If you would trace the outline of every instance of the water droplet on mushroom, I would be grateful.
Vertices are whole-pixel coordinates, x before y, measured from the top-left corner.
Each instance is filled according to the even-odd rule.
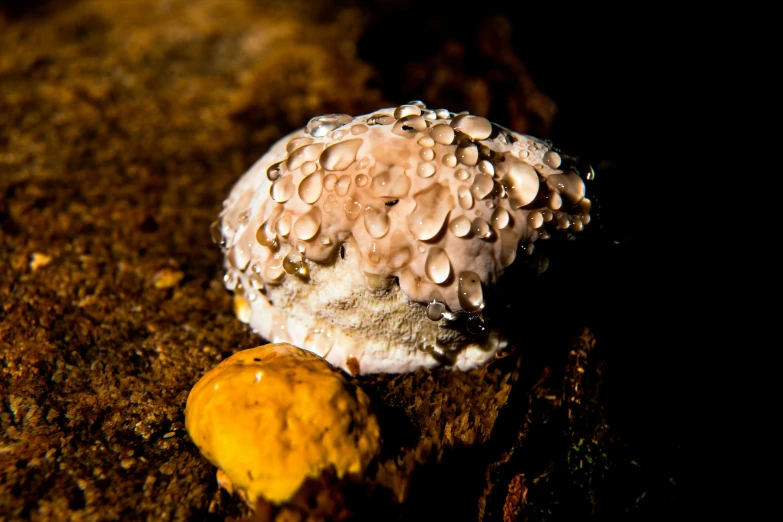
[[[427,122],[420,116],[409,115],[397,120],[392,128],[392,132],[397,135],[409,138],[413,137],[418,132],[426,130],[427,126]]]
[[[284,257],[283,262],[283,268],[287,274],[293,274],[298,273],[303,262],[303,256],[297,250],[293,250]]]
[[[483,199],[491,193],[494,187],[494,182],[492,178],[485,174],[476,174],[473,183],[470,188],[471,193],[472,192],[476,199]]]
[[[435,154],[433,150],[429,148],[424,148],[419,151],[419,156],[422,160],[426,161],[430,161],[434,160],[435,156]]]
[[[269,247],[275,244],[277,239],[277,233],[275,229],[275,225],[282,211],[282,207],[275,207],[272,211],[267,219],[258,229],[256,233],[256,238],[259,244],[263,246]]]
[[[495,175],[495,170],[492,163],[486,160],[481,160],[477,165],[480,172],[487,175],[491,177]]]
[[[458,281],[458,300],[463,310],[469,313],[476,313],[484,308],[484,301],[480,278],[475,272],[470,271],[466,271],[459,274]]]
[[[525,150],[520,150],[518,155],[520,159],[524,159],[528,157],[529,157],[529,151]]]
[[[364,220],[365,222],[365,227],[371,236],[375,238],[381,238],[388,232],[390,224],[389,219],[384,209],[378,210],[369,206],[365,208]]]
[[[317,170],[317,165],[315,162],[311,161],[306,161],[308,162],[303,163],[301,167],[300,168],[301,173],[306,176],[311,174]]]
[[[299,148],[309,144],[313,143],[314,139],[307,137],[298,137],[290,140],[286,145],[286,152],[290,153]]]
[[[371,263],[371,264],[375,264],[379,263],[381,258],[379,253],[377,252],[375,243],[374,242],[372,248],[368,256],[368,258]]]
[[[353,121],[353,117],[343,114],[328,114],[312,118],[308,123],[306,127],[306,132],[315,137],[324,137],[330,132],[344,125]]]
[[[369,129],[370,128],[366,125],[362,124],[356,124],[351,127],[351,134],[355,135],[359,135],[364,133],[368,131]]]
[[[308,161],[314,161],[318,159],[323,149],[323,143],[314,143],[312,144],[303,146],[298,148],[289,154],[288,158],[286,161],[286,166],[289,171],[293,171],[301,167],[302,164]]]
[[[318,355],[324,357],[329,353],[334,343],[334,339],[330,331],[324,328],[311,328],[307,333],[303,341],[302,348]]]
[[[244,270],[249,262],[251,251],[250,245],[246,245],[238,243],[232,246],[227,255],[227,258],[230,264],[240,270]]]
[[[420,162],[417,168],[417,173],[420,177],[427,178],[432,176],[436,173],[436,168],[434,164],[429,162]]]
[[[282,161],[274,164],[270,166],[267,170],[267,178],[271,181],[275,181],[281,176],[282,172]]]
[[[533,229],[537,229],[543,226],[544,220],[543,214],[537,210],[533,210],[528,214],[527,221],[528,225]]]
[[[434,146],[435,142],[432,137],[428,136],[424,136],[417,141],[418,145],[429,148]]]
[[[277,179],[272,185],[270,189],[270,194],[273,200],[279,203],[283,203],[289,200],[293,195],[295,191],[295,187],[293,182],[293,178],[290,174]]]
[[[226,241],[222,233],[222,225],[220,219],[211,223],[210,228],[210,233],[212,241],[220,246],[226,246]]]
[[[446,154],[441,160],[444,165],[448,167],[453,167],[457,164],[456,157],[452,154]]]
[[[437,182],[412,196],[416,205],[414,209],[406,218],[409,230],[418,240],[429,240],[436,236],[441,229],[449,212],[455,205],[454,199],[449,189]]]
[[[446,109],[440,109],[436,110],[437,119],[446,119],[450,118],[451,114],[449,113],[451,112]]]
[[[421,115],[421,108],[414,105],[401,105],[395,109],[394,114],[394,119],[400,119],[407,116],[417,116]]]
[[[473,335],[480,335],[487,329],[482,318],[480,315],[473,315],[467,318],[466,324],[466,328],[469,333]]]
[[[467,145],[461,146],[456,149],[455,154],[459,162],[460,163],[467,166],[473,166],[477,164],[478,158],[478,152],[477,148],[475,144],[469,144]]]
[[[557,210],[561,208],[562,204],[562,199],[559,193],[553,191],[549,191],[545,198],[548,207],[553,210]]]
[[[273,228],[264,224],[258,228],[256,234],[257,242],[263,246],[270,247],[275,244],[277,236]]]
[[[285,273],[282,264],[282,259],[276,256],[269,259],[266,266],[264,268],[264,278],[268,281],[272,282],[277,281],[283,277]]]
[[[356,138],[336,143],[324,149],[320,156],[320,163],[322,168],[326,170],[337,171],[341,171],[347,169],[356,159],[357,153],[363,142],[363,139]]]
[[[350,188],[351,183],[351,179],[349,175],[342,175],[337,181],[335,185],[335,191],[338,196],[345,196],[348,192]]]
[[[362,209],[361,204],[349,197],[346,201],[344,205],[344,209],[346,216],[349,220],[355,220],[360,214]]]
[[[548,166],[554,169],[558,169],[561,164],[562,160],[559,154],[549,149],[543,156],[543,162]]]
[[[516,257],[518,247],[519,239],[518,235],[508,228],[505,228],[499,231],[500,241],[500,253],[499,257],[501,268],[504,268],[512,264]]]
[[[447,124],[437,124],[432,127],[430,131],[430,136],[434,141],[436,143],[444,145],[450,145],[453,143],[455,135],[453,128]]]
[[[318,207],[314,207],[309,211],[298,219],[294,224],[293,229],[295,236],[299,239],[306,241],[311,239],[315,236],[319,229],[321,224],[321,212]]]
[[[321,196],[323,188],[323,180],[324,176],[323,171],[318,171],[305,177],[299,184],[298,192],[300,199],[306,203],[311,204],[315,203]]]
[[[509,199],[510,206],[514,209],[518,209],[532,202],[538,193],[539,189],[539,180],[538,175],[534,169],[527,163],[508,157],[506,162],[508,166],[508,172],[503,178],[503,183]]]
[[[339,141],[343,139],[348,133],[348,131],[344,129],[340,129],[340,130],[333,131],[330,136],[331,139],[335,141]]]
[[[358,174],[355,178],[356,185],[359,187],[363,187],[368,184],[369,178],[366,174],[362,174]]]
[[[253,273],[248,277],[248,281],[251,287],[258,292],[262,292],[265,289],[263,281],[261,277],[258,273]]]
[[[464,133],[472,139],[477,141],[488,138],[492,132],[492,126],[488,119],[479,116],[467,115],[459,115],[452,120],[451,127]]]
[[[473,197],[470,188],[466,185],[460,185],[457,190],[458,200],[460,206],[464,209],[470,209],[473,205]]]
[[[435,300],[430,303],[427,306],[426,312],[429,319],[433,321],[439,321],[443,316],[446,310],[445,303]]]
[[[478,217],[472,221],[472,230],[475,235],[480,238],[486,239],[490,238],[492,234],[490,225],[483,219]]]
[[[290,233],[292,222],[292,217],[289,213],[284,213],[277,221],[275,225],[275,229],[278,235],[282,237],[286,237]]]
[[[337,181],[337,177],[334,173],[330,173],[324,176],[323,187],[327,192],[331,192],[335,190],[335,185]]]
[[[494,209],[496,205],[496,203],[492,200],[489,200],[485,201],[485,206],[489,209]]]
[[[459,169],[455,171],[454,175],[457,180],[463,181],[467,180],[470,176],[470,174],[464,169]]]
[[[499,230],[506,228],[509,224],[510,220],[510,215],[505,209],[498,207],[493,212],[491,218],[492,225]]]
[[[449,224],[449,229],[455,236],[460,237],[466,237],[470,233],[471,227],[471,222],[466,216],[460,216],[453,219]]]
[[[367,121],[368,125],[387,125],[395,122],[395,118],[391,115],[378,113],[371,116]]]
[[[491,148],[484,144],[479,144],[478,149],[479,157],[484,161],[489,161],[491,166],[492,166],[491,162],[494,158],[496,154]]]
[[[446,252],[442,249],[438,247],[432,247],[429,251],[425,263],[425,272],[430,280],[437,284],[441,284],[447,280],[451,272],[451,268],[450,261]]]
[[[435,345],[435,341],[433,337],[428,333],[420,333],[416,339],[416,343],[417,349],[425,353],[432,353],[433,349]]]
[[[547,179],[547,184],[561,194],[566,196],[569,201],[574,205],[578,204],[585,196],[585,185],[582,179],[572,171],[566,174],[551,174]]]

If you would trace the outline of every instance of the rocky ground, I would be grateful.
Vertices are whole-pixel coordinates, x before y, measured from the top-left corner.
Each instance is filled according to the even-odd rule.
[[[0,520],[227,520],[252,515],[240,500],[217,488],[214,468],[200,456],[184,429],[183,409],[189,390],[202,374],[233,352],[262,343],[232,313],[232,296],[222,287],[221,252],[210,240],[209,228],[232,184],[276,139],[322,113],[361,114],[414,99],[458,111],[469,110],[518,131],[533,134],[590,159],[597,171],[595,229],[574,244],[552,246],[552,268],[539,278],[518,280],[518,311],[523,311],[512,349],[480,369],[465,373],[442,370],[395,376],[367,376],[355,380],[374,400],[384,440],[382,454],[364,477],[340,481],[328,475],[307,484],[288,506],[261,505],[253,516],[260,520],[384,519],[545,520],[619,516],[634,520],[671,514],[683,499],[684,460],[682,416],[687,402],[681,371],[670,359],[689,341],[671,336],[666,321],[677,321],[682,304],[659,285],[670,269],[665,240],[652,229],[656,184],[646,176],[667,164],[653,165],[650,140],[664,116],[650,100],[647,79],[659,75],[658,62],[623,69],[614,48],[629,44],[626,33],[596,34],[580,46],[581,22],[568,26],[540,8],[524,19],[499,11],[463,16],[405,3],[305,2],[144,0],[132,3],[54,0],[34,2],[0,2],[0,471]],[[651,302],[667,296],[665,311]]]

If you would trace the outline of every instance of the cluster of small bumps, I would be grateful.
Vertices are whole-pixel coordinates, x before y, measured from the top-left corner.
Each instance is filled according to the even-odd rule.
[[[510,131],[475,115],[428,109],[422,102],[415,102],[357,117],[333,114],[313,118],[305,127],[275,144],[237,183],[226,202],[220,220],[213,224],[212,237],[226,251],[226,285],[241,298],[236,312],[266,337],[274,336],[272,329],[253,317],[252,303],[259,300],[275,305],[268,291],[291,277],[307,282],[314,264],[329,265],[346,252],[359,257],[358,268],[367,276],[370,289],[379,281],[395,281],[408,299],[427,307],[427,317],[434,322],[461,312],[479,318],[485,304],[482,286],[492,285],[520,251],[532,252],[532,243],[557,231],[577,232],[590,222],[590,201],[585,198],[584,180],[593,174],[578,172],[572,159],[560,154],[544,141]],[[279,335],[277,341],[295,341],[292,335]]]

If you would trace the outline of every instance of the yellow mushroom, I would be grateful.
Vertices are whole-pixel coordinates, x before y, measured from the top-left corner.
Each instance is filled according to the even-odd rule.
[[[220,469],[253,506],[260,495],[275,504],[288,500],[308,477],[316,477],[332,466],[338,478],[349,473],[361,473],[379,451],[379,424],[370,409],[369,399],[363,391],[349,382],[320,357],[288,344],[268,344],[239,352],[225,360],[205,375],[191,390],[186,407],[186,427],[193,441],[207,459]]]

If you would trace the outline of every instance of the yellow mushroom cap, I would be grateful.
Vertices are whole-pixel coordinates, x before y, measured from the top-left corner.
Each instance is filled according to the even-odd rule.
[[[276,503],[286,501],[296,492],[306,478],[318,476],[332,465],[339,478],[345,474],[362,472],[379,450],[379,427],[366,395],[318,356],[287,344],[268,344],[239,352],[225,360],[201,378],[189,394],[186,409],[186,427],[193,441],[205,457],[227,475],[234,487],[244,491],[253,505],[259,496]]]

